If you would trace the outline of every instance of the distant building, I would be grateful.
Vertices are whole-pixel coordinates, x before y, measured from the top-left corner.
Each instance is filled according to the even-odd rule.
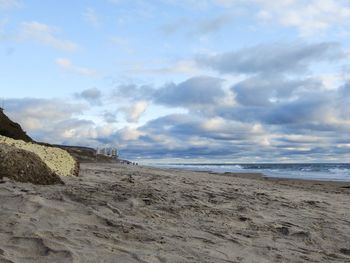
[[[117,149],[113,148],[111,152],[111,156],[114,157],[118,157],[118,153]]]
[[[107,147],[105,147],[101,148],[99,146],[96,150],[96,155],[100,155],[116,158],[118,157],[118,152],[117,148]]]

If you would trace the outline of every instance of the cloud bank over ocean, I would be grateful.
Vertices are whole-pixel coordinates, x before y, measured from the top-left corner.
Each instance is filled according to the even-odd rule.
[[[350,112],[348,106],[350,102],[350,44],[348,40],[350,15],[350,5],[345,1],[282,1],[274,4],[270,1],[201,1],[201,5],[191,1],[160,1],[156,3],[108,1],[90,6],[78,4],[68,12],[66,21],[43,15],[47,7],[40,6],[41,13],[34,22],[25,20],[23,15],[33,12],[35,4],[12,1],[0,1],[0,11],[6,19],[0,19],[0,32],[1,56],[6,63],[0,67],[5,76],[2,84],[5,109],[8,115],[23,126],[34,139],[48,142],[90,146],[116,145],[125,158],[162,160],[224,160],[238,162],[299,161],[350,161]],[[76,16],[79,11],[81,16],[78,22]],[[21,71],[19,78],[14,74]]]

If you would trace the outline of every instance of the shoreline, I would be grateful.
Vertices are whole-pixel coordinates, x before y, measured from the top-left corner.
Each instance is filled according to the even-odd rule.
[[[171,170],[179,172],[185,172],[187,171],[192,172],[203,173],[212,174],[220,176],[223,175],[230,176],[234,176],[254,178],[258,178],[270,180],[282,181],[286,180],[287,181],[296,181],[321,183],[330,184],[341,184],[349,185],[350,187],[350,181],[336,180],[332,180],[324,179],[326,180],[314,179],[309,179],[295,178],[291,177],[291,178],[286,177],[270,176],[266,174],[259,172],[217,172],[209,170],[193,170],[189,169],[173,168],[164,168],[155,166],[147,165],[138,165],[141,167],[146,167],[155,169],[166,170]]]
[[[240,171],[234,172],[236,171],[228,172],[220,172],[209,170],[205,170],[185,169],[168,167],[164,167],[148,165],[139,165],[142,167],[146,167],[158,169],[163,169],[167,170],[167,169],[176,171],[180,171],[201,172],[211,174],[222,175],[231,175],[235,176],[240,175],[240,174],[244,176],[245,175],[250,177],[254,175],[258,177],[269,179],[284,180],[308,181],[312,182],[325,183],[339,183],[344,184],[342,183],[349,184],[350,186],[350,180],[345,180],[315,179],[307,179],[291,177],[273,176],[266,174],[262,172],[249,171],[243,172],[245,171]]]
[[[81,167],[79,177],[63,178],[65,185],[40,186],[6,180],[0,184],[0,197],[3,201],[0,205],[0,262],[91,262],[160,263],[185,262],[221,263],[320,262],[350,262],[350,212],[348,208],[350,201],[350,184],[317,182],[313,181],[268,179],[254,174],[240,174],[230,175],[156,168],[118,164],[84,163]]]

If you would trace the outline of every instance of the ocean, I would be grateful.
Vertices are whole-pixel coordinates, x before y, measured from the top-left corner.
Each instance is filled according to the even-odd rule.
[[[153,164],[153,166],[164,168],[182,169],[196,171],[206,171],[222,173],[229,172],[256,173],[260,173],[268,177],[274,177],[295,179],[314,180],[337,181],[350,181],[350,163],[293,163],[285,164],[281,163],[275,164],[271,163],[251,164],[204,164],[206,163],[198,164],[182,164]]]

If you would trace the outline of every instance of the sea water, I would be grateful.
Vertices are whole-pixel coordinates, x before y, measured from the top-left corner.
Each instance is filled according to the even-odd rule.
[[[219,164],[221,163],[213,164],[200,163],[190,164],[184,164],[179,163],[175,164],[155,164],[154,166],[165,168],[182,169],[196,171],[206,171],[222,173],[228,172],[251,173],[260,173],[268,177],[273,177],[297,179],[312,180],[341,181],[350,181],[350,163],[290,163],[286,164],[282,163],[275,164],[271,163],[251,164]]]

